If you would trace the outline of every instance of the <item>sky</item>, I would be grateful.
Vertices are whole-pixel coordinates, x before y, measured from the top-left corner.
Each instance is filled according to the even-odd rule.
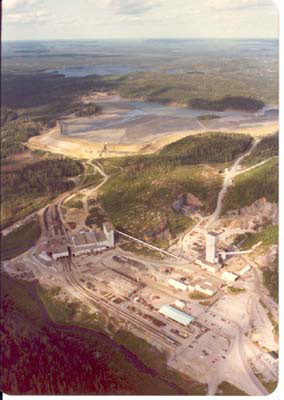
[[[3,13],[2,36],[3,40],[97,39],[108,38],[231,38],[278,38],[278,10],[274,1],[270,0],[2,0]]]

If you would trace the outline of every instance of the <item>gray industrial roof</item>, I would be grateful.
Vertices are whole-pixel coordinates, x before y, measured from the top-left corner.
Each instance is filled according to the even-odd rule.
[[[57,245],[59,246],[55,246],[52,251],[53,254],[59,254],[68,252],[68,250],[67,245]]]
[[[106,236],[103,232],[99,231],[101,232],[95,232],[95,236],[97,241],[100,242],[106,241],[107,240]]]
[[[87,244],[88,243],[92,243],[96,242],[96,238],[94,232],[86,232],[84,235],[86,239]]]

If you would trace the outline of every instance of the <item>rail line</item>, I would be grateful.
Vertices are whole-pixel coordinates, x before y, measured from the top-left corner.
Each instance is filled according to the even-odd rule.
[[[173,339],[162,333],[157,331],[150,325],[143,321],[143,322],[105,300],[94,295],[89,293],[88,289],[84,288],[74,277],[72,274],[72,264],[69,259],[65,259],[65,264],[67,268],[65,268],[65,276],[69,284],[75,289],[80,291],[80,293],[90,300],[101,305],[107,309],[111,310],[115,314],[113,315],[118,315],[122,318],[130,321],[140,329],[145,330],[149,332],[158,340],[164,345],[168,346],[171,350],[175,350],[178,343]]]

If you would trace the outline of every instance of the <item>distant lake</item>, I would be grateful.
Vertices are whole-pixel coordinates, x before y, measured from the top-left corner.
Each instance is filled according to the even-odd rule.
[[[108,75],[126,75],[134,72],[153,71],[156,69],[151,66],[139,66],[119,65],[103,64],[101,65],[97,65],[75,66],[76,67],[68,66],[55,70],[51,70],[45,71],[51,73],[56,73],[60,74],[65,75],[66,78],[81,77],[85,77],[91,75],[97,75],[101,76]]]

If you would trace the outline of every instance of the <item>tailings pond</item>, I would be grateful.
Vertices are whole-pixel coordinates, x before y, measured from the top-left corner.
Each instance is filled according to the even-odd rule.
[[[275,106],[267,107],[256,113],[230,110],[222,112],[216,112],[205,110],[192,109],[141,101],[135,101],[124,99],[117,95],[102,95],[98,94],[87,98],[86,97],[85,102],[92,102],[101,105],[103,111],[101,115],[79,118],[71,116],[62,121],[62,134],[69,137],[87,140],[93,142],[119,143],[124,144],[147,143],[160,137],[175,133],[187,131],[206,131],[220,129],[238,129],[242,127],[248,127],[252,125],[261,125],[270,122],[277,121],[278,115],[278,110]],[[203,115],[214,115],[216,119],[198,119]]]

